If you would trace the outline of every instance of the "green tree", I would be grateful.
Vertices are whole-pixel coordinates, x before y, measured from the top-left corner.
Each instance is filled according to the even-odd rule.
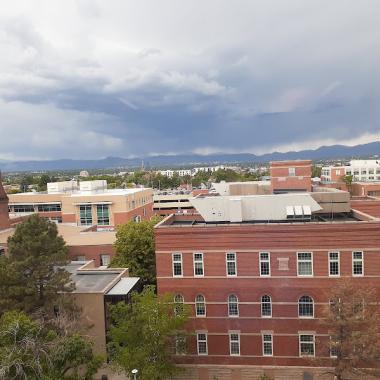
[[[331,341],[324,341],[325,348],[325,352],[330,352],[334,358],[329,366],[333,368],[332,374],[339,380],[357,379],[365,377],[369,375],[379,376],[380,358],[380,317],[378,301],[375,290],[370,288],[359,286],[351,281],[346,280],[333,287],[329,296],[330,302],[329,306],[325,309],[323,317],[320,321],[322,327],[328,331]]]
[[[344,182],[346,186],[348,191],[351,193],[352,189],[353,175],[345,175],[341,177],[342,181]]]
[[[68,249],[62,237],[58,235],[57,225],[37,215],[32,215],[25,221],[17,226],[14,235],[8,239],[9,257],[0,259],[0,271],[4,276],[0,278],[0,295],[5,298],[0,299],[0,311],[10,307],[28,312],[33,312],[41,309],[49,314],[53,312],[53,307],[57,301],[57,294],[64,292],[69,292],[73,290],[73,285],[70,279],[70,273],[62,268],[68,261]]]
[[[312,178],[317,177],[321,178],[322,167],[320,166],[313,165],[312,168]]]
[[[47,183],[52,182],[53,182],[53,180],[50,176],[46,174],[43,174],[39,177],[38,182],[38,191],[46,191],[47,189]]]
[[[156,280],[155,257],[154,230],[154,225],[159,221],[158,217],[151,220],[138,223],[131,221],[117,227],[115,247],[116,254],[111,263],[111,267],[127,267],[131,276],[141,277],[143,282],[147,284],[154,284]]]
[[[47,327],[39,320],[33,320],[22,312],[11,311],[4,314],[0,320],[0,379],[11,379],[50,380],[63,379],[67,380],[92,379],[102,362],[101,358],[93,354],[91,343],[78,334],[60,336],[57,332]]]
[[[141,294],[133,293],[131,304],[120,303],[110,308],[112,323],[110,334],[111,341],[109,345],[112,362],[129,374],[133,368],[138,368],[141,379],[158,380],[165,380],[180,370],[173,361],[175,342],[183,344],[185,340],[184,326],[188,320],[189,310],[183,305],[174,304],[172,295],[167,295],[160,297],[155,294],[154,287],[148,285]],[[174,307],[177,308],[174,314]]]

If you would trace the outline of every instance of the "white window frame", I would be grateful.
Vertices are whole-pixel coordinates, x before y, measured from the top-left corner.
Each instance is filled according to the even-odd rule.
[[[352,251],[352,276],[355,277],[363,277],[364,275],[364,251],[356,250],[358,251]],[[356,262],[361,262],[362,266],[362,273],[360,274],[355,274],[354,271],[354,263]],[[361,259],[354,259],[354,253],[361,253]]]
[[[333,351],[332,346],[332,342],[331,344],[332,340],[330,335],[329,353],[330,358],[336,359],[338,356],[337,354],[333,354],[332,349]]]
[[[183,257],[181,252],[173,252],[172,255],[172,271],[173,277],[183,277]],[[175,263],[180,263],[181,267],[181,273],[180,275],[176,274],[175,275],[174,266]],[[175,255],[179,255],[180,257],[180,261],[176,261],[174,258]]]
[[[297,276],[302,277],[313,277],[314,273],[313,264],[313,252],[307,251],[298,251],[296,252],[297,266]],[[300,261],[303,262],[306,260],[299,260],[299,259],[298,255],[302,253],[310,253],[311,257],[311,274],[300,274],[299,271],[299,265]]]
[[[298,310],[298,318],[303,319],[313,319],[315,315],[315,303],[314,298],[306,294],[304,294],[298,298],[297,306]],[[312,302],[313,312],[313,314],[311,315],[300,315],[300,299],[305,296],[310,298]]]
[[[230,356],[239,356],[241,355],[240,338],[240,331],[229,331],[229,346]],[[232,343],[236,343],[237,341],[238,347],[238,353],[233,353],[232,350]],[[237,340],[233,340],[231,339],[232,335],[236,335],[237,336]]]
[[[260,297],[260,301],[261,317],[264,318],[272,318],[272,299],[270,295],[266,294],[265,294]],[[270,315],[263,315],[263,306],[264,302],[263,301],[263,297],[269,297],[270,313]],[[265,302],[266,304],[269,302]]]
[[[181,356],[186,355],[186,336],[184,335],[181,336],[177,335],[175,337],[175,348],[176,354],[177,356]]]
[[[207,331],[198,331],[196,332],[197,338],[197,352],[199,356],[207,356],[208,354],[208,336]],[[199,348],[199,343],[201,342],[205,342],[206,344],[205,343],[206,348],[206,352],[204,352],[200,353]],[[200,340],[199,337],[200,333],[201,334],[205,335],[205,339]]]
[[[204,269],[204,254],[201,252],[194,252],[193,255],[193,269],[194,277],[204,277],[205,270]],[[196,263],[201,263],[202,265],[202,274],[196,274]],[[195,255],[201,255],[201,260],[195,259]]]
[[[262,334],[262,356],[272,357],[273,355],[273,334],[270,330],[270,332],[267,332],[263,331]],[[270,343],[271,347],[271,354],[266,354],[265,351],[264,346],[265,348],[265,343]],[[267,340],[265,340],[264,336],[269,336],[271,337],[270,342]]]
[[[264,251],[260,252],[259,253],[259,265],[260,277],[270,277],[271,275],[271,263],[270,252]],[[269,274],[262,274],[261,262],[262,263],[268,263],[269,270]],[[263,259],[261,258],[261,254],[266,254],[268,255],[268,259]]]
[[[299,332],[299,357],[315,357],[315,333],[313,332]],[[305,343],[312,343],[313,345],[313,355],[302,355],[301,352],[301,336],[302,336],[305,335],[311,336],[313,337],[313,341],[311,342],[302,342]]]
[[[228,313],[228,317],[235,318],[239,317],[239,299],[237,295],[235,294],[229,294],[227,299]],[[230,314],[230,298],[231,296],[235,296],[236,298],[237,314]]]
[[[289,167],[288,170],[288,176],[291,177],[295,177],[296,175],[296,167]]]
[[[340,252],[338,251],[329,251],[328,254],[328,271],[329,277],[340,277]],[[337,262],[338,264],[338,274],[331,274],[330,268],[330,264],[333,262]],[[337,259],[333,259],[333,261],[330,256],[331,253],[337,253],[338,257]]]
[[[207,314],[206,297],[202,294],[200,293],[195,296],[195,314],[197,318],[204,318],[208,315]],[[198,305],[197,298],[198,296],[202,296],[203,297],[204,313],[205,314],[198,314],[197,303]]]
[[[178,308],[179,310],[179,306],[181,306],[182,311],[184,307],[184,296],[180,293],[176,293],[173,298],[174,308],[174,314],[175,316],[179,315]],[[178,298],[177,297],[182,299],[180,301],[176,299]]]
[[[236,277],[237,275],[237,257],[236,252],[227,252],[226,255],[226,276],[229,277]],[[233,262],[235,267],[235,273],[233,274],[229,274],[228,271],[228,263],[230,263]],[[228,255],[232,255],[232,254],[234,255],[234,260],[228,259]]]

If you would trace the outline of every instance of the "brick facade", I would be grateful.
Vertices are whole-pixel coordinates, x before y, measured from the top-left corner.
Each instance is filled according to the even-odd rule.
[[[380,275],[378,254],[380,256],[380,222],[353,222],[343,223],[328,223],[256,224],[195,225],[161,224],[155,228],[158,294],[170,293],[182,295],[185,303],[190,305],[192,313],[188,328],[193,334],[188,340],[188,353],[177,357],[178,364],[189,365],[199,379],[214,379],[213,374],[219,365],[217,379],[255,379],[265,367],[272,366],[284,368],[276,371],[276,379],[302,379],[303,373],[298,367],[316,367],[315,359],[300,357],[300,334],[305,332],[314,336],[316,357],[327,366],[330,362],[329,353],[324,344],[329,340],[327,332],[320,327],[318,323],[324,308],[328,306],[328,294],[341,278],[351,278],[360,285],[375,286],[380,296]],[[299,276],[297,259],[299,252],[311,252],[312,272],[311,276]],[[303,296],[311,297],[313,304],[313,315],[309,317],[299,316],[299,299]],[[330,251],[339,252],[339,277],[329,276],[329,255]],[[198,355],[195,332],[207,332],[207,355]],[[353,251],[363,253],[363,275],[353,276]],[[236,275],[228,276],[226,272],[226,255],[229,251],[236,254]],[[264,276],[260,274],[260,252],[269,252],[270,276]],[[273,356],[263,356],[263,336],[265,332],[272,335]],[[235,356],[230,354],[230,332],[239,334],[240,354]],[[194,253],[203,253],[203,276],[194,276]],[[195,299],[198,294],[205,296],[206,316],[196,316]],[[228,297],[232,294],[238,298],[238,316],[228,316]],[[181,253],[182,276],[173,277],[173,253]],[[265,294],[271,297],[271,317],[262,316],[262,298]],[[281,377],[280,373],[291,373],[297,371],[296,377]],[[319,373],[317,379],[323,379]]]

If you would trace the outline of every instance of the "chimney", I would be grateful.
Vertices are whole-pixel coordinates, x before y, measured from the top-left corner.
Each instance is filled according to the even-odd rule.
[[[10,224],[8,208],[9,199],[4,189],[2,184],[2,180],[1,171],[0,172],[0,230],[10,228]]]

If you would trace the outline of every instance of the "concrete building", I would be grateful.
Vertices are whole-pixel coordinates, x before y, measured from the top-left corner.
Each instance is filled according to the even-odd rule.
[[[96,353],[106,355],[106,339],[109,326],[108,305],[114,303],[122,301],[128,302],[132,291],[136,291],[140,290],[139,278],[133,277],[128,277],[128,269],[115,269],[97,268],[93,261],[81,262],[70,262],[65,268],[71,275],[71,279],[75,285],[75,290],[71,293],[75,299],[76,304],[82,309],[83,321],[84,324],[90,326],[87,336],[94,342],[94,349]]]
[[[138,188],[134,189],[107,189],[107,181],[83,181],[78,183],[74,181],[48,183],[46,193],[29,193],[9,194],[9,209],[10,217],[13,218],[33,213],[37,213],[58,223],[69,223],[82,226],[88,226],[97,225],[97,229],[108,229],[131,220],[149,220],[153,214],[153,194],[151,189]]]
[[[349,165],[341,166],[330,166],[322,167],[321,178],[322,182],[327,183],[338,183],[342,181],[341,178],[345,175],[353,175],[353,182],[373,182],[380,181],[380,160],[351,160]]]
[[[175,213],[179,213],[183,212],[185,213],[190,212],[194,212],[194,208],[190,201],[193,196],[190,192],[186,194],[177,192],[163,194],[159,192],[153,195],[154,204],[153,205],[153,211],[155,215],[162,216],[166,216]]]
[[[180,375],[175,379],[208,379],[237,380],[255,379],[264,372],[275,379],[333,379],[325,372],[330,363],[329,340],[328,331],[319,325],[325,307],[329,304],[328,293],[341,278],[351,278],[356,284],[374,286],[380,297],[380,273],[378,256],[380,252],[380,200],[364,206],[360,199],[352,206],[348,192],[332,189],[319,189],[315,192],[299,191],[312,188],[307,163],[293,162],[275,163],[273,194],[261,195],[237,195],[196,197],[191,201],[198,213],[170,215],[155,227],[157,281],[159,294],[172,293],[177,301],[190,305],[192,311],[189,329],[192,333],[188,339],[188,351],[176,356],[177,363],[189,369],[184,375]],[[289,171],[289,167],[294,167],[296,171]]]

